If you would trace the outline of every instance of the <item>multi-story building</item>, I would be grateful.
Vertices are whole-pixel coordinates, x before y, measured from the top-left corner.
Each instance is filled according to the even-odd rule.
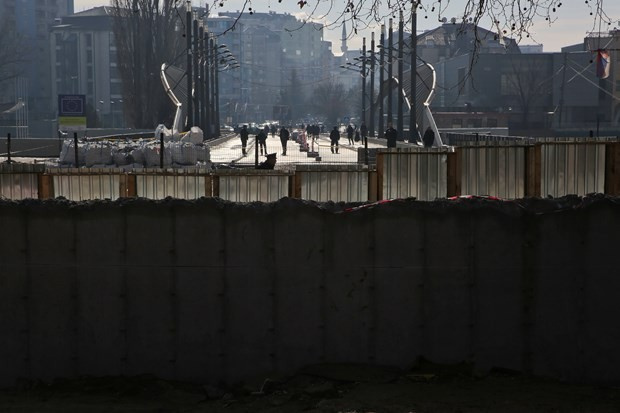
[[[241,65],[239,101],[235,117],[242,121],[260,121],[270,119],[274,116],[274,108],[284,103],[285,95],[290,95],[293,87],[299,103],[309,97],[317,84],[328,78],[331,70],[331,56],[327,55],[326,50],[330,50],[330,45],[323,40],[323,25],[318,23],[300,21],[290,14],[264,13],[243,14],[239,17],[239,12],[220,12],[217,17],[209,17],[207,25],[209,29],[224,34],[218,39],[221,43],[235,45],[235,38],[239,38],[239,49],[230,47],[231,52],[238,58]],[[228,103],[220,101],[220,107]]]
[[[52,93],[50,82],[50,57],[49,31],[50,27],[57,22],[58,18],[72,14],[74,7],[73,0],[0,0],[0,25],[3,37],[11,39],[19,38],[27,61],[17,70],[19,80],[13,77],[0,85],[0,100],[15,101],[21,99],[25,102],[30,121],[30,136],[38,136],[49,137],[53,129],[50,119],[55,118],[54,107],[54,97]]]
[[[122,80],[118,71],[116,50],[113,31],[113,17],[110,7],[101,6],[62,18],[61,24],[53,26],[50,34],[52,73],[52,94],[82,94],[86,96],[86,105],[89,127],[105,127],[110,128],[123,126]]]

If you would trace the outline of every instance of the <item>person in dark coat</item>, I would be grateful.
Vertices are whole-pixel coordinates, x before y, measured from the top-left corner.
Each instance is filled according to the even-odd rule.
[[[347,128],[347,133],[348,143],[352,145],[354,145],[353,134],[354,136],[354,129],[352,125],[350,123]]]
[[[390,148],[395,148],[398,135],[398,131],[393,127],[391,121],[390,123],[389,121],[387,130],[385,132],[385,136],[387,140],[387,147]]]
[[[247,125],[243,125],[242,129],[239,132],[240,137],[242,146],[242,151],[243,155],[246,155],[246,151],[247,143],[249,137],[249,133],[247,127]]]
[[[282,156],[286,156],[287,147],[287,143],[289,139],[290,135],[290,132],[283,126],[280,130],[279,134],[282,147]]]
[[[266,160],[262,162],[258,165],[256,169],[262,169],[273,170],[275,166],[277,158],[276,157],[276,153],[266,154]]]
[[[335,125],[330,133],[331,146],[330,147],[332,153],[334,153],[338,154],[339,149],[338,142],[340,138],[340,133],[337,126],[336,127]]]
[[[432,147],[434,144],[435,138],[435,134],[430,126],[426,129],[426,130],[423,136],[423,141],[424,147]]]
[[[267,133],[262,128],[257,135],[257,139],[259,146],[261,156],[262,154],[267,155],[266,142],[267,137]]]
[[[271,124],[270,130],[271,132],[272,137],[276,137],[275,136],[277,129],[276,125],[275,124]]]
[[[362,122],[360,128],[360,130],[362,142],[365,142],[368,134],[368,129],[365,123],[366,122]]]

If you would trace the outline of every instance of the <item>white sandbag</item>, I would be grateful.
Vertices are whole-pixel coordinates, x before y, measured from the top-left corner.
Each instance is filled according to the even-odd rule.
[[[87,167],[92,167],[95,165],[108,165],[113,162],[111,148],[107,143],[91,143],[86,145],[85,158],[84,162]]]
[[[67,139],[63,141],[63,142],[59,158],[59,163],[62,165],[71,165],[76,167],[80,165],[76,165],[75,164],[75,148],[73,139]],[[78,160],[79,164],[84,166],[85,153],[85,149],[84,145],[78,144]]]
[[[210,160],[210,151],[209,147],[202,145],[198,145],[194,148],[196,148],[197,160],[200,162],[209,162]]]
[[[173,140],[173,135],[172,130],[168,129],[165,125],[161,124],[159,124],[156,128],[154,133],[154,137],[158,140],[162,139],[161,138],[161,134],[163,133],[164,137],[164,142],[167,142]]]
[[[148,167],[160,167],[161,160],[160,157],[160,149],[159,145],[144,145],[143,152],[145,160],[145,165]],[[171,154],[169,148],[168,150],[164,148],[164,167],[167,167],[171,165]]]
[[[192,127],[191,127],[190,131],[185,134],[185,135],[181,137],[181,142],[185,143],[200,144],[202,143],[204,139],[204,135],[202,129],[196,126]]]
[[[172,157],[172,162],[181,165],[195,165],[198,160],[197,146],[189,143],[175,142],[167,145],[167,149],[169,149]]]
[[[132,164],[134,163],[134,159],[131,153],[131,148],[126,147],[124,148],[112,148],[112,156],[114,164],[118,166],[122,166]]]

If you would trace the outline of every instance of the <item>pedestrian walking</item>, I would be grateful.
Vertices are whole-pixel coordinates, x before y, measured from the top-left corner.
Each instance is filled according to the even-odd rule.
[[[340,138],[340,133],[337,126],[334,126],[331,132],[330,133],[330,139],[331,143],[330,148],[332,153],[334,153],[338,154],[339,149],[339,145],[338,142]]]
[[[366,142],[366,141],[368,134],[368,129],[365,123],[366,122],[362,122],[360,128],[360,130],[362,142]]]
[[[432,147],[434,144],[435,138],[435,134],[430,126],[426,129],[426,130],[423,136],[423,141],[424,147]]]
[[[354,129],[352,125],[350,123],[347,127],[346,131],[347,133],[348,142],[350,145],[354,145],[353,137],[354,133]]]
[[[275,124],[271,124],[271,132],[272,138],[276,136],[275,135],[277,131],[277,126]]]
[[[385,136],[387,140],[387,147],[390,148],[395,148],[398,135],[398,131],[393,127],[391,122],[388,122],[388,127],[385,132]]]
[[[264,129],[261,129],[257,135],[257,139],[259,146],[261,156],[262,154],[267,155],[267,151],[266,144],[267,135]]]
[[[317,123],[313,127],[313,139],[316,143],[318,141],[320,132],[320,128]]]
[[[290,132],[283,126],[280,130],[279,134],[282,147],[282,155],[286,157],[287,147],[287,143],[289,139],[290,135]]]
[[[242,146],[242,152],[244,156],[246,155],[246,151],[247,143],[249,137],[249,133],[247,127],[247,125],[243,125],[242,129],[239,132],[240,137]]]

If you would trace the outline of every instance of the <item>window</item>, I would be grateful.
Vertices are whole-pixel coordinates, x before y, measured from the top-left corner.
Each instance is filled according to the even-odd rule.
[[[85,36],[85,40],[87,48],[88,47],[92,47],[92,35],[89,33],[88,32]]]
[[[487,127],[497,127],[498,125],[498,120],[495,118],[488,118],[487,121]]]

